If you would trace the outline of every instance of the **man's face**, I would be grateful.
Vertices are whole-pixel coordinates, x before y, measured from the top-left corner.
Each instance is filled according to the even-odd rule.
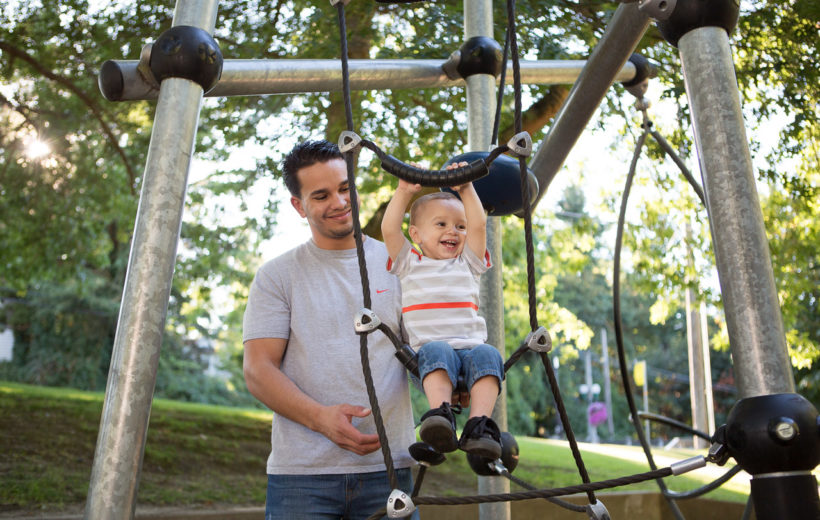
[[[298,213],[308,221],[314,240],[318,246],[324,249],[346,249],[353,246],[353,224],[346,164],[343,159],[333,159],[327,162],[319,163],[298,170],[297,174],[301,187],[301,198],[291,197],[291,203]]]

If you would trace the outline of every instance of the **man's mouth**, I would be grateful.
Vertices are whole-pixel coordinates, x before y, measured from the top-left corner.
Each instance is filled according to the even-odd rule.
[[[329,219],[338,220],[343,220],[350,216],[352,210],[348,209],[344,211],[339,213],[333,214],[328,216]]]

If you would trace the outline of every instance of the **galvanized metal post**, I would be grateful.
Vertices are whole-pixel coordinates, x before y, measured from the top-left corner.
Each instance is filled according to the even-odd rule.
[[[566,101],[554,119],[549,131],[530,162],[530,167],[539,182],[539,194],[534,204],[533,208],[544,195],[549,185],[563,164],[566,158],[600,104],[617,73],[629,58],[649,25],[649,17],[638,9],[638,2],[620,4],[610,21],[604,34],[595,47],[583,70],[571,90]]]
[[[84,518],[115,520],[133,518],[162,339],[182,218],[188,171],[190,166],[203,91],[202,87],[190,80],[172,78],[162,81],[142,184],[141,194],[117,329]],[[218,0],[178,0],[172,25],[195,26],[212,33],[215,23]]]
[[[728,35],[724,29],[716,27],[704,27],[693,30],[681,37],[678,46],[683,66],[685,84],[693,117],[695,138],[707,201],[716,260],[738,387],[742,397],[795,392],[795,387],[787,350],[769,251],[742,114]]]
[[[502,236],[500,222],[496,217],[489,217],[487,224],[487,247],[495,266],[481,278],[480,308],[486,321],[489,335],[488,342],[500,350],[503,356],[505,352],[502,271]],[[493,119],[496,106],[495,86],[497,81],[491,74],[475,74],[467,78],[468,151],[488,151],[491,145]],[[478,36],[493,37],[492,0],[464,0],[465,40]],[[510,516],[510,502],[479,504],[479,519],[484,520],[508,520]],[[478,477],[478,489],[480,494],[508,493],[510,489],[509,481],[501,477]],[[494,409],[493,417],[503,432],[507,430],[506,391],[503,384],[502,389]]]

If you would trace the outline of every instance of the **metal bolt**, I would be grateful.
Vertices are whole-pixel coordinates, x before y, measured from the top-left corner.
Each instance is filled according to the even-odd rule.
[[[786,419],[781,420],[775,425],[774,430],[775,435],[782,441],[790,441],[798,434],[796,426],[793,421]]]

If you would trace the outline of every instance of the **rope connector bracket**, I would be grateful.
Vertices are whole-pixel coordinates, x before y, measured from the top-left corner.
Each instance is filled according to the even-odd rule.
[[[358,333],[369,333],[377,329],[381,325],[381,321],[374,311],[363,307],[355,316],[355,331]]]
[[[672,14],[677,4],[677,0],[638,0],[638,9],[649,17],[662,21],[667,20]]]
[[[536,352],[548,353],[552,347],[552,343],[551,338],[547,330],[542,326],[534,331],[530,332],[525,340],[525,343],[528,348]]]
[[[338,142],[338,146],[341,152],[345,153],[354,149],[361,144],[362,139],[359,135],[352,131],[346,130],[341,133]]]
[[[346,6],[350,3],[351,0],[330,0],[330,5],[334,7],[338,5],[339,3],[343,3],[345,7]]]
[[[529,133],[525,131],[519,132],[521,133],[516,134],[508,141],[507,145],[514,154],[520,157],[527,157],[531,155],[533,145],[531,137]]]
[[[388,518],[405,518],[412,514],[416,508],[412,501],[411,497],[404,492],[398,489],[394,489],[388,497],[386,510]]]
[[[589,504],[586,506],[586,510],[588,517],[592,520],[611,520],[610,514],[604,505],[600,500],[596,500],[595,504]]]

